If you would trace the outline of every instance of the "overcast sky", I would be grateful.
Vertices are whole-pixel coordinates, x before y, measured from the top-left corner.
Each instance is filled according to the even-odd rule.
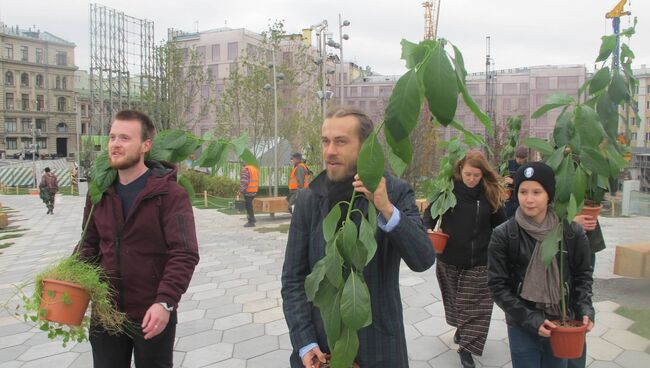
[[[288,33],[298,33],[302,29],[327,18],[334,36],[338,40],[338,13],[352,23],[343,30],[351,37],[344,44],[344,57],[362,66],[370,65],[374,71],[384,74],[400,74],[404,72],[404,65],[400,58],[400,39],[419,41],[423,36],[424,22],[422,0],[332,0],[328,1],[292,0],[105,0],[99,4],[120,10],[128,15],[155,21],[156,43],[165,39],[168,27],[189,31],[200,30],[207,30],[225,26],[259,32],[264,30],[270,19],[283,19]],[[479,72],[485,69],[486,36],[491,36],[491,53],[497,69],[550,64],[584,64],[591,70],[598,51],[601,35],[611,34],[611,21],[604,18],[606,14],[619,0],[442,0],[437,36],[446,38],[459,47],[463,53],[468,71]],[[10,26],[30,27],[34,25],[40,29],[76,43],[76,64],[82,69],[89,69],[89,2],[77,0],[28,0],[24,1],[3,1],[0,5],[0,20]],[[636,34],[632,39],[631,46],[637,57],[635,67],[650,63],[650,0],[632,0],[631,12],[640,19]],[[622,20],[622,28],[627,28],[631,21],[626,16]]]

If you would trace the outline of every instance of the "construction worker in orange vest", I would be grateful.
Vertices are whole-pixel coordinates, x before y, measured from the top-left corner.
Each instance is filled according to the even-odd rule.
[[[255,166],[247,164],[243,166],[240,172],[240,193],[244,196],[246,212],[247,212],[247,222],[243,227],[254,227],[256,221],[253,206],[253,200],[258,191],[259,181],[259,175],[258,170]]]
[[[297,153],[292,154],[292,159],[294,167],[291,171],[289,179],[288,187],[289,191],[288,201],[289,207],[289,211],[291,214],[297,197],[298,189],[308,188],[311,172],[305,164],[302,159],[302,154],[297,152]]]

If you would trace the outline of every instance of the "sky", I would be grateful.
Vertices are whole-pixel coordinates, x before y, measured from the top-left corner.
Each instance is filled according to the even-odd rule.
[[[421,0],[333,0],[327,1],[299,0],[104,0],[98,4],[116,9],[132,17],[149,19],[155,23],[156,43],[165,39],[168,27],[186,31],[207,30],[222,27],[245,28],[255,32],[262,32],[272,20],[283,20],[288,33],[299,33],[302,29],[326,19],[336,41],[339,37],[338,14],[352,23],[343,29],[350,37],[344,44],[344,59],[364,67],[368,65],[376,72],[384,75],[405,73],[404,61],[400,60],[400,42],[403,38],[416,42],[424,37],[424,11]],[[496,70],[527,66],[581,64],[592,70],[599,49],[601,36],[612,32],[611,20],[605,20],[605,13],[613,8],[619,0],[441,0],[438,35],[461,48],[468,72],[485,72],[486,36],[490,36],[491,55]],[[28,0],[23,2],[17,1],[3,1],[0,5],[0,20],[9,26],[37,27],[76,44],[75,60],[80,69],[89,69],[89,2],[78,0]],[[638,16],[637,33],[629,44],[636,55],[635,67],[650,63],[650,0],[630,0],[632,16]],[[632,22],[631,17],[623,17],[620,28],[627,28]]]

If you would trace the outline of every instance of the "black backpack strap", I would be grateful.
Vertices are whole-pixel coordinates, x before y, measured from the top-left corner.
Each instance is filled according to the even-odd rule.
[[[507,220],[506,227],[508,238],[509,250],[509,254],[511,257],[513,260],[516,253],[515,250],[517,249],[519,240],[519,231],[518,226],[514,217]]]

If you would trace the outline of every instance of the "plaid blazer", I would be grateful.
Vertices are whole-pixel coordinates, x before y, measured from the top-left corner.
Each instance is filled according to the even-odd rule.
[[[399,269],[402,258],[410,269],[419,272],[429,269],[435,263],[435,256],[415,203],[414,192],[405,181],[391,176],[385,176],[389,199],[401,213],[401,219],[397,226],[388,233],[378,229],[376,236],[378,247],[375,256],[365,269],[364,274],[371,296],[373,323],[359,331],[360,346],[356,361],[362,368],[381,367],[399,368],[408,366],[408,361],[399,284]],[[313,342],[317,343],[323,352],[330,352],[319,311],[307,299],[304,288],[305,279],[317,261],[325,255],[325,242],[322,230],[322,223],[329,210],[324,171],[311,183],[309,188],[299,192],[290,227],[282,274],[282,293],[284,313],[289,329],[293,350],[290,360],[291,367],[304,368],[298,353],[299,349]],[[354,206],[365,212],[369,202],[365,198],[355,200]]]

